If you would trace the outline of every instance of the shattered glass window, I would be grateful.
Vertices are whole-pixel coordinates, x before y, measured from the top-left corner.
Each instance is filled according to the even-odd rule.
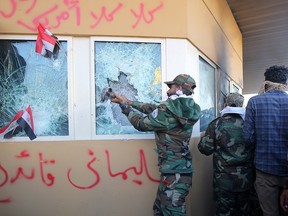
[[[67,47],[67,42],[63,41],[59,42],[59,49],[54,52],[52,58],[47,58],[35,52],[35,41],[31,40],[1,40],[0,41],[0,129],[8,124],[19,110],[25,110],[29,104],[32,110],[34,123],[34,129],[37,136],[65,136],[69,135],[68,120],[68,99],[67,66],[67,57],[66,53]],[[23,136],[24,132],[16,135]]]
[[[120,42],[95,42],[95,93],[96,133],[97,135],[130,134],[144,133],[136,130],[130,123],[127,118],[122,112],[118,104],[113,103],[112,104],[108,98],[101,99],[109,87],[118,94],[123,95],[132,101],[135,100],[147,103],[152,103],[156,104],[160,102],[162,97],[161,82],[161,43]]]
[[[221,73],[220,80],[221,80],[220,85],[221,89],[220,98],[220,109],[221,111],[224,107],[226,99],[230,91],[230,79],[223,73]]]
[[[199,70],[200,78],[199,76],[200,84],[200,105],[201,109],[200,124],[200,132],[205,131],[208,125],[212,120],[216,118],[216,110],[215,106],[216,102],[215,91],[216,93],[215,84],[215,69],[206,61],[202,58],[200,56],[199,61]]]
[[[233,83],[232,86],[231,93],[238,92],[236,93],[240,93],[240,91],[238,87]]]

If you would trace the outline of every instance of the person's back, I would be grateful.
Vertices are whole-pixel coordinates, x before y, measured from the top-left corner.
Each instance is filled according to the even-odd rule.
[[[288,174],[287,164],[288,138],[288,94],[280,90],[271,90],[263,94],[255,96],[250,99],[249,104],[246,109],[247,114],[245,128],[246,139],[251,143],[255,143],[255,166],[257,169],[270,174],[282,176],[287,176]],[[248,121],[255,121],[255,126],[248,125]],[[249,130],[249,134],[254,134],[257,136],[247,136]]]
[[[201,139],[198,145],[198,148],[201,153],[207,155],[213,154],[213,163],[214,173],[213,178],[214,194],[214,198],[216,206],[216,215],[250,215],[249,203],[250,189],[253,188],[254,171],[252,161],[252,153],[250,148],[243,143],[243,124],[244,110],[242,106],[244,99],[242,95],[235,93],[231,93],[227,99],[226,106],[222,112],[222,116],[214,120],[209,124],[204,136]],[[238,99],[238,103],[232,103],[237,99]]]
[[[255,187],[264,216],[269,216],[280,215],[279,201],[280,191],[288,177],[288,160],[287,156],[288,152],[288,123],[288,96],[286,92],[287,89],[288,68],[281,66],[272,66],[264,72],[265,80],[259,93],[260,94],[249,99],[246,109],[246,114],[244,124],[244,139],[250,147],[255,148],[254,157],[254,162],[256,170],[256,174]]]
[[[252,184],[250,181],[252,178],[253,173],[252,164],[252,154],[243,143],[243,120],[240,115],[236,114],[226,114],[216,119],[210,123],[206,131],[206,134],[209,134],[209,137],[203,138],[198,146],[199,151],[203,154],[208,155],[213,154],[214,182],[213,183],[215,187],[219,187],[226,190],[235,192],[239,191],[243,191],[251,188]],[[213,149],[208,147],[209,143],[208,144],[207,139],[214,140]],[[244,177],[243,174],[247,174],[248,169],[251,174]]]

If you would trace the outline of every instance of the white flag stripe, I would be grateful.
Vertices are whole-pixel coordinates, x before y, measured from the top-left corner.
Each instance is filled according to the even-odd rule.
[[[30,120],[30,116],[28,112],[26,111],[25,111],[22,116],[22,118],[26,121],[28,125],[32,128],[31,121]]]
[[[41,55],[45,56],[46,52],[45,46],[42,46],[41,53]]]
[[[53,34],[47,29],[45,29],[45,31],[48,35],[52,36]]]
[[[42,40],[43,44],[44,44],[44,48],[49,51],[53,52],[54,48],[54,45],[44,40]]]

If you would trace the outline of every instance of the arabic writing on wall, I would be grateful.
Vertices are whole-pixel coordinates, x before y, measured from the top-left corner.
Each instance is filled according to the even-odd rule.
[[[94,29],[102,23],[108,24],[107,23],[115,21],[115,19],[121,19],[120,12],[131,16],[130,23],[127,23],[132,29],[136,29],[141,22],[145,24],[151,24],[156,17],[157,13],[164,8],[164,3],[161,1],[155,2],[153,6],[149,5],[149,6],[141,2],[134,8],[121,2],[115,3],[112,8],[105,5],[93,8],[93,4],[89,9],[91,11],[84,11],[81,7],[79,0],[62,0],[62,2],[52,4],[46,1],[47,7],[40,9],[37,7],[40,1],[38,0],[10,0],[9,5],[5,9],[0,7],[0,15],[5,19],[10,19],[18,15],[17,17],[24,17],[28,16],[31,17],[30,22],[26,22],[21,19],[17,19],[16,21],[19,26],[28,30],[35,32],[39,23],[42,23],[48,29],[59,29],[63,23],[68,20],[76,26],[85,25],[90,29]],[[84,21],[83,14],[89,14],[89,19]]]
[[[42,183],[48,187],[53,187],[56,183],[56,176],[51,172],[45,170],[53,170],[60,162],[53,159],[46,159],[44,153],[40,152],[37,159],[38,161],[39,170],[34,167],[28,170],[21,166],[16,169],[16,171],[12,170],[8,170],[4,165],[0,163],[0,189],[4,187],[11,187],[15,183],[19,181],[32,181],[36,179],[36,177],[40,177]],[[146,162],[146,157],[143,149],[139,149],[139,162],[138,166],[131,166],[124,170],[118,170],[112,162],[111,158],[111,154],[109,150],[105,150],[105,153],[107,165],[107,173],[109,177],[114,178],[126,181],[129,180],[134,183],[140,186],[143,184],[143,181],[136,178],[139,177],[145,175],[150,182],[158,183],[160,181],[156,178],[151,176]],[[93,150],[89,149],[88,154],[86,167],[82,168],[87,170],[88,174],[86,175],[92,175],[94,180],[90,183],[86,185],[82,185],[75,180],[75,173],[73,176],[73,172],[78,173],[73,167],[69,167],[65,170],[66,174],[67,182],[73,187],[80,190],[91,189],[97,186],[101,183],[101,176],[97,169],[99,169],[99,162]],[[15,155],[15,159],[19,162],[31,159],[31,156],[28,150],[22,150],[19,154]],[[9,203],[13,202],[13,197],[1,197],[1,190],[0,192],[0,203]],[[132,175],[136,177],[131,177]],[[102,163],[101,165],[103,170]]]

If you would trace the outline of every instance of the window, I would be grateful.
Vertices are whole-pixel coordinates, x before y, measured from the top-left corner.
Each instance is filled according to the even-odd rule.
[[[221,72],[221,78],[220,78],[221,80],[220,85],[221,85],[220,89],[221,87],[220,98],[220,108],[219,106],[220,111],[224,109],[225,102],[228,95],[230,91],[230,80],[228,76],[223,72]]]
[[[216,118],[216,110],[215,106],[216,102],[215,92],[216,94],[215,81],[215,68],[211,66],[208,62],[201,57],[199,59],[199,68],[200,90],[200,105],[201,109],[200,126],[200,132],[205,131],[208,125],[212,120]]]
[[[230,92],[232,93],[236,92],[241,94],[241,90],[239,86],[234,82],[233,83],[232,81],[231,86]]]
[[[68,77],[67,52],[67,40],[59,40],[59,50],[51,59],[46,58],[35,52],[35,37],[28,40],[26,35],[25,40],[21,37],[10,39],[0,37],[0,111],[1,115],[0,122],[0,128],[8,124],[19,110],[25,110],[29,104],[33,114],[35,133],[39,136],[68,136],[70,128],[68,105]],[[18,133],[17,137],[26,135],[23,133]]]
[[[157,104],[161,101],[162,97],[162,45],[161,41],[146,40],[144,41],[130,41],[104,40],[100,40],[98,38],[94,40],[94,54],[93,65],[95,74],[93,78],[95,82],[94,84],[95,102],[95,124],[93,125],[95,128],[95,135],[110,135],[133,134],[144,134],[144,132],[140,132],[135,129],[121,111],[120,107],[116,104],[112,103],[108,99],[103,96],[109,87],[116,93],[126,96],[128,99],[141,101],[147,103],[153,103]]]

